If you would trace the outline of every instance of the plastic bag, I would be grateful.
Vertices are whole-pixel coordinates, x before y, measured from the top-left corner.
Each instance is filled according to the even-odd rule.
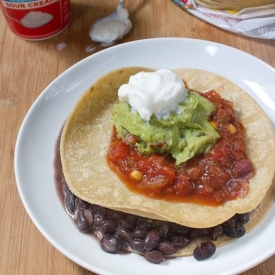
[[[251,8],[248,8],[238,11],[219,10],[209,9],[196,4],[194,0],[170,0],[178,6],[184,10],[205,21],[209,23],[225,30],[251,37],[266,39],[275,39],[275,4]]]

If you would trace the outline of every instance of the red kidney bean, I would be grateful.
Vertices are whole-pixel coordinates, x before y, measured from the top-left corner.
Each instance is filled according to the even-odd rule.
[[[144,254],[145,259],[150,262],[153,263],[158,264],[164,261],[164,258],[162,252],[157,250],[153,250],[151,251],[146,251]]]
[[[253,172],[253,167],[252,162],[246,159],[241,159],[243,160],[239,160],[235,161],[232,163],[231,172],[234,178],[240,178],[245,176]]]
[[[201,245],[196,247],[193,253],[194,258],[199,261],[204,260],[210,257],[215,253],[216,249],[215,245],[213,243],[209,242],[204,242],[206,243],[201,243]]]
[[[108,234],[107,234],[103,236],[101,240],[101,247],[105,252],[112,253],[116,254],[121,252],[123,248],[123,244],[122,241],[115,236]]]
[[[151,229],[146,235],[144,239],[144,247],[146,250],[150,250],[154,249],[157,245],[160,239],[160,232],[159,230],[154,228],[155,229]]]

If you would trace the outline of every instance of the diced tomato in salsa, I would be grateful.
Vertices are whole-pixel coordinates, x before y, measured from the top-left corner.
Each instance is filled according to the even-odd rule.
[[[110,167],[126,185],[131,191],[150,197],[169,201],[184,202],[190,202],[209,205],[218,205],[230,200],[245,196],[249,188],[248,180],[253,177],[254,173],[253,166],[245,151],[245,129],[242,124],[238,121],[235,115],[232,102],[223,99],[219,94],[212,90],[206,93],[200,93],[215,105],[216,110],[212,115],[210,119],[213,126],[221,136],[206,154],[196,156],[181,165],[175,165],[175,161],[170,154],[166,153],[163,154],[157,153],[147,156],[140,154],[133,144],[130,140],[135,140],[135,137],[127,136],[127,140],[119,140],[114,126],[107,157],[107,161]]]

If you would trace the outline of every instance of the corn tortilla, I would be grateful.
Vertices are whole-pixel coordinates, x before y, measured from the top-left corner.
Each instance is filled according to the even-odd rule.
[[[195,0],[195,3],[199,5],[203,6],[207,8],[221,10],[241,10],[247,8],[259,7],[274,4],[274,0],[232,0],[228,1],[224,0]]]
[[[64,175],[69,187],[74,194],[85,201],[105,207],[145,217],[173,222],[190,227],[201,228],[212,227],[225,221],[237,213],[245,213],[253,210],[266,198],[259,209],[257,216],[249,226],[255,226],[268,210],[273,201],[274,189],[270,188],[273,179],[275,166],[275,146],[273,129],[266,115],[256,102],[247,94],[237,86],[228,80],[218,75],[205,71],[193,69],[179,69],[173,71],[185,80],[189,88],[203,92],[213,89],[225,98],[234,102],[234,108],[237,115],[246,128],[246,142],[248,154],[254,165],[256,174],[249,182],[249,191],[245,198],[230,201],[220,206],[205,206],[189,203],[169,202],[150,198],[130,192],[127,188],[109,168],[106,162],[106,154],[111,136],[112,126],[110,119],[114,105],[118,102],[117,91],[122,84],[128,82],[130,76],[140,71],[151,70],[146,68],[130,67],[110,72],[97,81],[81,96],[68,118],[62,132],[60,150],[62,164]]]

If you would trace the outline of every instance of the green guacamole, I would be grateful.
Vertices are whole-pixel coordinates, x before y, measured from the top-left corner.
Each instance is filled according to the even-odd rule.
[[[175,158],[177,166],[198,154],[206,153],[219,137],[219,135],[208,121],[209,117],[215,110],[215,106],[206,99],[197,93],[190,90],[184,102],[180,103],[177,112],[170,112],[169,118],[159,119],[153,114],[149,122],[144,121],[137,112],[133,111],[128,103],[118,103],[113,110],[112,122],[115,126],[118,133],[118,137],[124,139],[129,133],[135,136],[137,141],[135,145],[140,153],[145,155],[149,155],[155,152],[163,153],[168,152]]]

